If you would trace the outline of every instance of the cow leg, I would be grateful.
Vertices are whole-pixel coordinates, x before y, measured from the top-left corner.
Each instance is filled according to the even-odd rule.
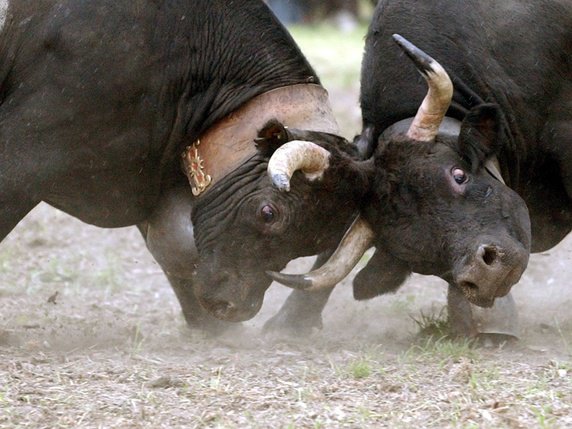
[[[199,258],[194,242],[193,228],[190,220],[191,204],[191,191],[187,184],[169,190],[162,196],[154,212],[147,222],[137,225],[144,238],[148,249],[164,271],[180,303],[184,317],[189,327],[201,329],[213,334],[219,334],[232,324],[221,321],[209,315],[198,302],[194,292],[193,277]]]
[[[477,337],[478,333],[473,317],[471,305],[462,293],[461,289],[453,284],[449,284],[448,289],[447,301],[449,322],[454,336],[472,338]]]
[[[2,194],[0,197],[0,241],[2,241],[15,227],[39,202],[17,196],[9,196]],[[2,187],[2,183],[0,181],[0,188]]]
[[[334,288],[334,287],[311,292],[300,290],[293,290],[277,314],[267,321],[262,329],[266,332],[283,332],[298,335],[307,335],[315,328],[322,329],[322,312]],[[312,270],[318,268],[326,262],[331,254],[328,252],[319,255],[314,264]]]
[[[493,307],[487,309],[472,305],[465,297],[459,288],[449,283],[448,296],[448,310],[449,320],[453,334],[458,337],[471,338],[477,338],[486,343],[498,343],[510,339],[518,339],[519,335],[518,315],[514,299],[511,293],[501,298],[496,299]]]
[[[484,308],[471,305],[472,309],[472,316],[480,339],[486,342],[499,343],[508,339],[518,339],[520,334],[518,314],[515,302],[511,292],[505,296],[500,298],[496,298],[493,307],[489,308]]]
[[[20,137],[16,125],[12,128],[7,125],[13,123],[4,116],[0,108],[0,135],[3,139],[0,143],[0,242],[4,239],[20,221],[41,201],[40,181],[43,176],[42,170],[35,164],[34,154],[25,157],[21,152],[25,153],[26,143],[30,137]]]
[[[3,117],[0,109],[0,134],[3,140],[0,144],[0,242],[4,239],[12,230],[41,200],[42,191],[40,187],[40,181],[43,176],[43,172],[34,162],[34,155],[26,157],[19,152],[25,152],[26,139],[20,137],[16,131],[6,125],[12,123]]]

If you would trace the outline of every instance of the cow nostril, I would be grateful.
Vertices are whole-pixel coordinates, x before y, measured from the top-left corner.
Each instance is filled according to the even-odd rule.
[[[234,308],[234,304],[231,302],[221,300],[211,301],[210,306],[212,311],[218,314],[223,315],[227,313]]]
[[[479,247],[479,251],[478,252],[485,264],[490,266],[491,265],[497,260],[498,256],[498,251],[495,247],[483,245]]]
[[[461,281],[459,285],[463,288],[470,290],[474,290],[474,291],[478,290],[478,286],[474,283],[469,281]]]

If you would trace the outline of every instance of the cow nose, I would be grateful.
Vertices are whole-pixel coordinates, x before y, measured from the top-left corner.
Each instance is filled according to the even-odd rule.
[[[495,298],[506,295],[514,284],[518,282],[527,265],[528,259],[528,250],[518,242],[509,239],[505,240],[493,240],[477,245],[471,256],[470,252],[456,271],[455,282],[462,290],[468,300],[474,304],[485,307],[491,307]]]
[[[481,259],[484,264],[488,266],[493,266],[499,257],[499,252],[498,248],[492,245],[485,245],[481,244],[477,251],[477,257]]]
[[[211,311],[219,318],[223,319],[227,319],[229,315],[233,312],[236,306],[233,302],[221,300],[213,300],[209,306]]]

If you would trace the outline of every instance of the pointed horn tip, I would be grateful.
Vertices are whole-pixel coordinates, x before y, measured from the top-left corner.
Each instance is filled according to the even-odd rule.
[[[392,35],[392,39],[399,45],[403,44],[404,43],[410,43],[404,37],[399,34],[395,33]]]
[[[394,42],[403,50],[407,53],[415,55],[418,50],[419,52],[419,48],[402,36],[398,34],[393,34],[392,38],[393,38]]]
[[[303,275],[293,274],[285,274],[278,272],[270,271],[266,271],[266,274],[275,281],[293,289],[300,290],[309,290],[312,286],[312,282]]]
[[[299,140],[293,140],[279,147],[270,158],[268,162],[267,172],[274,186],[281,191],[289,192],[290,188],[290,181],[292,176],[296,171],[300,171],[309,180],[313,180],[321,178],[323,174],[329,167],[330,152],[314,142]]]
[[[407,55],[414,63],[422,75],[426,76],[431,73],[437,73],[434,68],[434,64],[438,64],[434,59],[408,40],[398,34],[394,34],[392,37],[396,43]]]

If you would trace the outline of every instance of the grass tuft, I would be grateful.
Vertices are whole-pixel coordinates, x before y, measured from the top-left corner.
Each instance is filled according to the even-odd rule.
[[[436,314],[426,314],[422,312],[416,317],[411,316],[413,320],[418,327],[419,330],[418,337],[422,339],[427,338],[439,339],[444,338],[452,339],[454,337],[450,322],[447,315],[446,308],[442,308],[440,312]]]
[[[366,358],[361,358],[349,364],[349,371],[352,376],[356,379],[361,379],[366,378],[370,376],[372,372],[372,368],[370,363]]]

